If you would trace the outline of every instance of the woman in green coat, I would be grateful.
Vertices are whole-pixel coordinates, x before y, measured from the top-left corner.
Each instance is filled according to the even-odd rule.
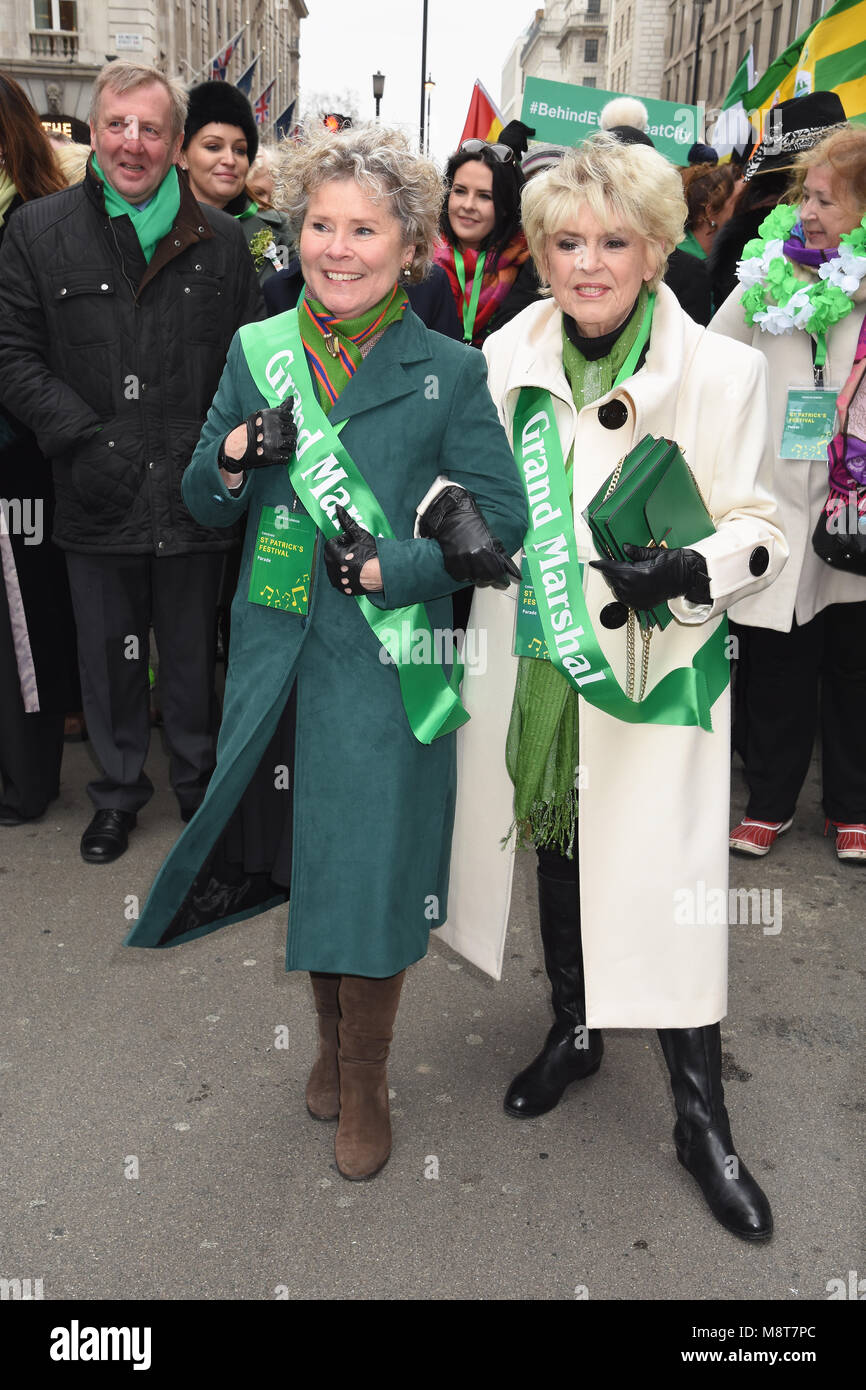
[[[298,234],[306,292],[299,309],[247,327],[233,340],[224,374],[183,485],[184,499],[196,518],[213,526],[247,520],[240,579],[232,610],[231,649],[217,767],[204,802],[163,867],[127,945],[172,946],[290,899],[286,968],[311,972],[321,1046],[307,1089],[307,1107],[319,1119],[339,1118],[335,1155],[344,1177],[367,1178],[386,1163],[391,1144],[385,1065],[404,969],[426,954],[429,931],[445,922],[456,779],[454,730],[464,719],[453,666],[451,593],[464,581],[507,584],[508,555],[520,546],[527,518],[517,469],[488,392],[482,356],[423,327],[398,280],[420,280],[429,264],[442,194],[436,170],[392,131],[358,127],[338,134],[324,132],[284,157],[281,199]]]

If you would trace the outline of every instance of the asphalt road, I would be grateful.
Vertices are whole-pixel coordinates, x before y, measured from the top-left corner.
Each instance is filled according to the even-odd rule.
[[[148,766],[157,789],[123,858],[107,868],[84,865],[77,844],[91,811],[83,788],[91,770],[87,747],[67,745],[61,797],[41,823],[0,831],[0,909],[5,958],[2,985],[2,1278],[41,1279],[44,1299],[684,1300],[827,1300],[829,1281],[866,1271],[862,1215],[865,1096],[862,1043],[866,866],[841,865],[824,837],[814,765],[793,829],[765,860],[732,859],[733,885],[782,892],[782,931],[769,935],[758,923],[731,928],[730,1013],[722,1025],[727,1095],[737,1149],[771,1196],[777,1231],[768,1245],[743,1244],[717,1226],[673,1152],[673,1107],[657,1039],[649,1032],[611,1031],[600,1073],[572,1087],[558,1108],[534,1122],[509,1119],[500,1105],[508,1080],[534,1055],[549,1023],[529,857],[518,871],[503,981],[494,984],[434,939],[427,960],[409,970],[390,1070],[395,1141],[391,1162],[373,1182],[348,1184],[334,1168],[334,1126],[309,1119],[302,1096],[316,1037],[307,977],[283,974],[284,908],[177,949],[155,952],[121,948],[127,920],[181,828],[158,738]],[[742,785],[735,775],[735,813],[743,809]]]

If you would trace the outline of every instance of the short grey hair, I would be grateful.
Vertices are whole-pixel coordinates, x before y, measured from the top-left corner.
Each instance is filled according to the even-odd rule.
[[[353,178],[362,190],[375,201],[384,200],[399,223],[404,244],[416,246],[410,277],[414,283],[423,279],[431,263],[433,247],[439,233],[439,219],[445,191],[441,177],[433,162],[413,152],[404,134],[372,123],[334,132],[318,127],[308,127],[299,143],[287,139],[279,148],[275,169],[274,206],[286,214],[294,238],[299,238],[311,194],[325,183]]]
[[[526,184],[522,196],[522,221],[529,248],[543,283],[547,279],[546,250],[548,237],[565,228],[584,204],[603,223],[612,217],[624,228],[629,228],[647,240],[655,253],[656,272],[648,287],[654,291],[664,276],[670,251],[683,239],[687,208],[679,172],[661,153],[645,145],[626,144],[607,132],[599,132],[568,153],[555,165]]]
[[[107,89],[119,95],[154,82],[162,85],[168,94],[170,103],[170,122],[172,139],[183,133],[186,121],[188,104],[187,92],[178,80],[170,78],[155,68],[141,64],[113,62],[105,64],[95,79],[91,95],[89,118],[91,124],[96,127],[103,92]]]

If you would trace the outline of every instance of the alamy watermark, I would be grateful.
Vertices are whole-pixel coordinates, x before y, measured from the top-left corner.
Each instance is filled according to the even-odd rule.
[[[3,516],[6,531],[11,535],[23,536],[25,546],[40,545],[44,537],[44,504],[42,498],[0,498],[0,510]]]
[[[674,894],[674,925],[682,926],[762,925],[763,935],[778,935],[782,929],[782,893],[781,889],[709,888],[703,880],[698,880],[693,887],[675,889]]]

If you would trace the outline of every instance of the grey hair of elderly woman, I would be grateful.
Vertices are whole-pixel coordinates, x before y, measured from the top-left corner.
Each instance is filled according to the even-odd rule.
[[[416,244],[409,278],[415,283],[423,279],[431,264],[433,246],[438,234],[440,211],[445,191],[440,175],[432,161],[413,153],[403,133],[373,124],[355,126],[337,133],[310,127],[299,143],[285,142],[279,149],[275,171],[274,206],[286,214],[294,237],[299,237],[311,194],[325,183],[353,178],[361,189],[376,202],[384,201],[400,224],[404,245]]]
[[[687,209],[678,170],[664,156],[648,146],[623,143],[614,136],[601,131],[564,156],[554,167],[532,179],[522,193],[522,215],[524,232],[542,282],[548,280],[546,254],[547,238],[565,229],[585,205],[603,225],[636,232],[650,243],[656,258],[656,272],[648,287],[654,291],[664,276],[670,251],[683,239]]]

